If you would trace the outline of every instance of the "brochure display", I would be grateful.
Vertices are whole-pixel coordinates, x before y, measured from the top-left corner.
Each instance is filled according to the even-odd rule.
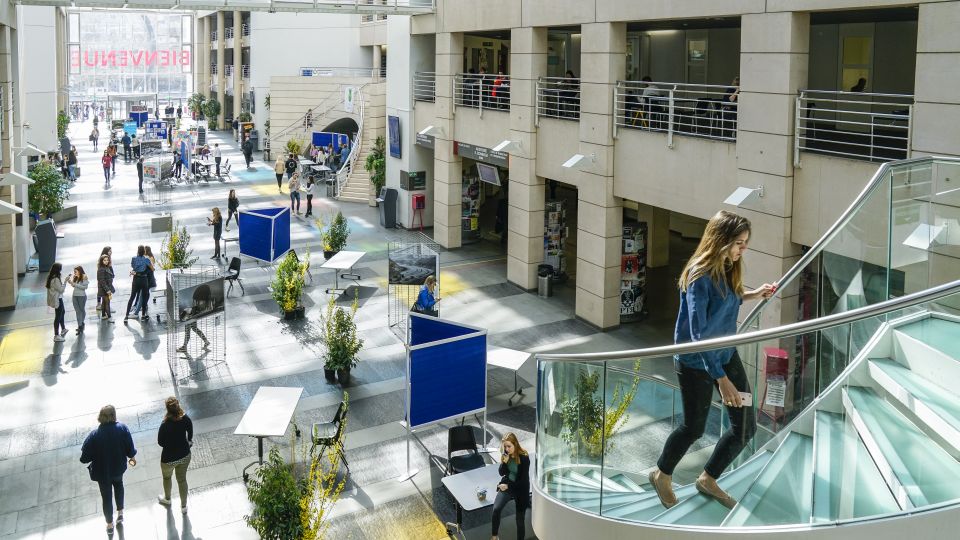
[[[479,178],[475,176],[468,176],[464,174],[462,181],[461,229],[462,233],[461,240],[462,244],[467,244],[476,242],[480,240],[481,236],[479,221],[481,200],[480,195],[481,191]]]
[[[545,204],[544,223],[544,264],[549,264],[553,269],[553,276],[556,280],[566,274],[566,253],[565,249],[568,233],[566,223],[566,210],[564,201],[550,201]]]
[[[620,322],[628,322],[640,320],[646,315],[646,292],[647,224],[643,221],[623,224],[621,267],[620,296]]]
[[[290,250],[290,209],[285,208],[268,208],[240,211],[238,219],[240,254],[271,264]]]

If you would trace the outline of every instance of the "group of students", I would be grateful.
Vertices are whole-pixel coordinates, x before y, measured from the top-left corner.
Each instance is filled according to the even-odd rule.
[[[89,433],[82,444],[80,462],[87,465],[90,479],[98,484],[102,502],[102,509],[108,533],[112,533],[116,527],[122,527],[125,493],[123,478],[128,466],[135,467],[137,451],[128,427],[118,421],[115,406],[108,405],[101,408],[98,415],[99,426]],[[171,506],[172,477],[176,477],[182,514],[187,514],[188,483],[186,474],[191,461],[194,432],[192,421],[175,397],[165,399],[165,415],[157,433],[157,443],[161,447],[160,464],[163,493],[157,496],[158,503],[167,507]],[[116,520],[114,520],[114,501],[116,505]]]

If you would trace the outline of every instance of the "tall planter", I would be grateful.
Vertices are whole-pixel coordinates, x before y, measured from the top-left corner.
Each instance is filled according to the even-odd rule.
[[[306,263],[300,261],[295,252],[289,251],[278,266],[275,277],[271,285],[271,293],[273,298],[277,303],[285,320],[292,320],[304,317],[305,309],[301,302],[307,267]]]
[[[193,257],[193,251],[190,247],[191,236],[187,230],[187,228],[178,221],[174,225],[170,232],[164,239],[161,246],[160,263],[161,269],[168,270],[175,268],[186,268],[191,266],[198,261],[198,257]]]
[[[30,211],[41,216],[49,216],[63,210],[65,200],[69,199],[69,183],[62,175],[57,167],[48,162],[40,162],[28,172],[28,177],[35,181],[28,187],[28,200]]]
[[[331,297],[323,318],[323,341],[326,347],[326,351],[324,355],[324,369],[336,371],[339,380],[342,385],[349,384],[351,379],[350,370],[357,365],[359,359],[358,355],[363,345],[363,340],[359,338],[355,318],[358,304],[355,298],[350,310],[336,305],[335,298]]]

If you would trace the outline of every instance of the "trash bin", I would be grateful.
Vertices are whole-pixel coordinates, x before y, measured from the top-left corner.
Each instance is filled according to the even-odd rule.
[[[538,296],[546,298],[552,296],[552,287],[553,269],[552,265],[546,264],[542,264],[538,266]]]
[[[336,182],[335,178],[328,177],[325,181],[326,187],[326,195],[328,198],[332,198],[336,197],[336,188],[335,186]]]

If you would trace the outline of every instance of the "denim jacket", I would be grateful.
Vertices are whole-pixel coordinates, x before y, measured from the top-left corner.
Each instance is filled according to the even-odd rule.
[[[680,307],[675,329],[675,344],[704,340],[736,333],[737,325],[737,317],[742,300],[725,282],[715,283],[707,274],[690,283],[686,291],[680,293]],[[682,366],[705,370],[715,380],[725,376],[724,366],[728,363],[736,348],[726,348],[700,353],[677,355],[674,359]]]

